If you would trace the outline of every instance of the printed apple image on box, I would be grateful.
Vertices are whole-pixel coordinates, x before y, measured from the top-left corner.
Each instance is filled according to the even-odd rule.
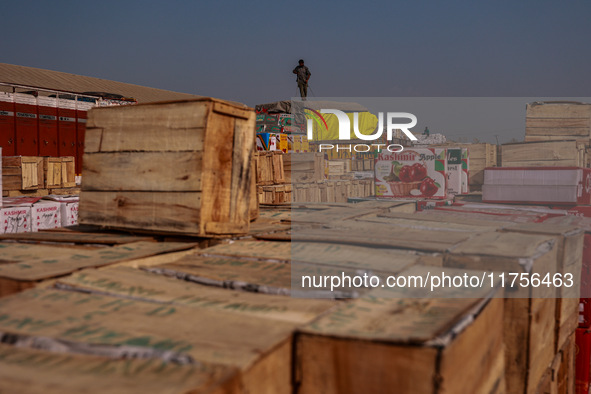
[[[375,164],[376,196],[403,198],[424,197],[436,199],[443,199],[447,197],[447,163],[446,150],[442,148],[408,148],[399,153],[383,152],[378,153]]]

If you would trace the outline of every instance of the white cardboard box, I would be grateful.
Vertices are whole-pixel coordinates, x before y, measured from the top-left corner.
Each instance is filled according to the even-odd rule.
[[[57,228],[61,227],[61,204],[57,202],[45,200],[41,200],[35,203],[34,203],[31,209],[32,231],[35,232],[41,230]]]
[[[78,223],[78,208],[79,204],[77,200],[72,202],[60,202],[61,224],[63,227],[77,225]]]
[[[21,205],[4,207],[0,209],[0,233],[3,234],[14,233],[31,232],[31,204],[25,204]]]

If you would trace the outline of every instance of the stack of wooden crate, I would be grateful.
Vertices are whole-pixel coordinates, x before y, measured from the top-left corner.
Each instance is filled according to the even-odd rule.
[[[27,196],[42,196],[50,194],[78,194],[79,190],[76,188],[75,177],[75,157],[47,157],[25,156],[2,157],[2,189],[4,197]]]
[[[526,127],[525,142],[540,141],[574,140],[589,146],[591,137],[591,104],[572,102],[535,102],[527,105],[526,110]]]
[[[512,156],[508,159],[503,157],[503,166],[512,166],[516,164],[523,166],[568,166],[591,167],[591,104],[572,102],[535,102],[527,105],[526,112],[526,124],[525,141],[533,144],[519,146],[503,145],[503,155],[508,154]]]
[[[339,160],[325,161],[322,153],[291,153],[285,154],[281,152],[256,152],[255,156],[257,179],[257,192],[259,204],[276,205],[288,204],[293,201],[300,202],[346,202],[349,197],[367,197],[373,195],[373,179],[353,180],[349,168],[351,160]],[[329,172],[328,180],[324,179],[325,165]]]
[[[566,288],[526,285],[510,286],[508,273],[527,275],[579,271],[583,232],[569,222],[533,223],[540,217],[524,213],[523,224],[515,225],[508,215],[439,210],[408,214],[396,209],[399,202],[372,201],[358,204],[319,205],[291,209],[285,218],[298,226],[283,234],[259,234],[256,240],[237,240],[198,250],[191,244],[104,233],[54,233],[23,235],[19,245],[13,236],[0,244],[6,262],[0,269],[0,293],[15,293],[0,300],[0,330],[9,341],[0,345],[0,391],[55,392],[154,391],[232,393],[421,393],[571,393],[573,389],[574,332],[577,305]],[[305,276],[360,276],[361,272],[385,279],[474,275],[487,281],[481,286],[447,286],[433,293],[427,286],[384,287],[376,286],[339,286],[331,292],[331,283],[305,286]],[[32,244],[32,242],[64,242],[67,246]],[[503,287],[498,275],[506,273]],[[511,219],[521,214],[516,208]]]
[[[254,149],[254,134],[255,112],[248,107],[215,99],[202,99],[128,106],[95,108],[89,111],[86,134],[80,202],[80,223],[138,231],[159,232],[214,237],[248,233],[250,217],[253,169],[251,161]]]

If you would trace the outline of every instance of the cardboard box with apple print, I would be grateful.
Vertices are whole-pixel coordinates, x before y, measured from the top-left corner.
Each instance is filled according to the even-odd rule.
[[[442,148],[407,148],[402,152],[398,153],[382,152],[377,155],[375,167],[376,196],[403,198],[427,197],[434,199],[443,199],[447,197],[447,163],[446,150]]]

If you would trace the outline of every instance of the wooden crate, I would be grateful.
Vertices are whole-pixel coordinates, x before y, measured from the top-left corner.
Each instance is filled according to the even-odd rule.
[[[404,293],[379,289],[344,305],[337,310],[300,329],[296,337],[296,357],[295,380],[300,392],[325,394],[372,393],[504,393],[503,300],[486,298],[484,290],[474,291],[466,298],[413,299],[405,297]],[[415,266],[400,275],[425,275],[425,271],[436,272],[436,268]]]
[[[321,153],[291,153],[284,156],[284,166],[286,182],[290,182],[294,183],[299,182],[311,182],[322,181],[324,178],[325,170],[324,155]]]
[[[259,191],[258,193],[258,198],[259,204],[272,205],[282,205],[291,203],[292,193],[292,184],[284,184],[282,185],[260,186],[257,187]]]
[[[62,177],[61,186],[63,188],[75,187],[76,185],[75,178],[76,174],[75,169],[75,157],[61,157],[61,173]]]
[[[256,185],[265,185],[282,184],[286,182],[284,174],[283,159],[284,155],[283,152],[277,151],[272,152],[255,152],[254,157],[255,157],[256,173]]]
[[[80,223],[124,229],[211,237],[244,234],[248,233],[251,183],[251,176],[255,176],[251,166],[254,143],[254,111],[250,108],[210,98],[193,100],[91,109],[87,124],[80,204]]]
[[[505,231],[529,234],[538,234],[552,236],[557,239],[557,271],[564,278],[567,273],[573,276],[573,287],[556,287],[556,313],[555,340],[554,344],[556,353],[560,350],[575,331],[578,325],[580,286],[580,275],[582,266],[584,239],[584,230],[575,225],[563,224],[555,221],[551,224],[537,223],[518,224],[506,228]]]
[[[51,289],[31,289],[24,292],[4,298],[0,304],[0,315],[7,317],[0,321],[0,330],[15,340],[22,338],[44,338],[57,344],[65,341],[96,352],[104,349],[114,351],[119,347],[139,353],[145,358],[164,357],[166,353],[169,358],[222,365],[240,369],[240,383],[245,392],[269,394],[291,393],[292,343],[295,323],[253,317],[243,314],[222,312],[212,309],[149,302],[126,298]],[[48,324],[22,325],[18,327],[10,323],[16,321],[53,322]]]
[[[43,157],[44,186],[46,189],[51,188],[62,188],[62,159],[58,157]]]
[[[325,163],[326,169],[326,173],[328,176],[337,175],[345,175],[351,172],[351,160],[345,159],[340,160],[326,160]]]
[[[527,105],[526,110],[526,126],[525,141],[573,140],[589,145],[591,133],[591,105],[587,104],[572,102],[566,102],[560,103],[554,102],[535,102]]]
[[[554,348],[556,320],[556,310],[555,289],[543,286],[537,287],[517,287],[510,290],[506,280],[504,305],[505,313],[504,326],[506,365],[505,377],[508,389],[511,393],[534,393],[544,374],[554,357],[555,352]],[[527,273],[531,275],[537,273],[543,277],[546,273],[554,273],[557,269],[557,242],[555,238],[542,235],[537,235],[497,232],[488,232],[479,234],[451,249],[444,258],[444,267],[512,273]]]
[[[41,157],[25,156],[7,156],[2,158],[2,186],[3,190],[30,190],[39,189],[44,187],[43,161]]]
[[[531,142],[507,144],[502,145],[502,156],[501,167],[586,167],[588,160],[586,156],[585,145],[575,141],[544,141],[540,142]]]
[[[64,353],[59,351],[43,350],[0,344],[0,392],[28,394],[38,393],[53,394],[94,393],[98,394],[122,392],[140,394],[150,392],[162,393],[167,392],[182,393],[237,394],[241,392],[238,372],[236,368],[206,363],[191,363],[183,365],[179,363],[165,361],[159,358],[139,359],[117,356],[117,351],[111,351],[111,356],[77,354],[73,348],[71,353]]]

